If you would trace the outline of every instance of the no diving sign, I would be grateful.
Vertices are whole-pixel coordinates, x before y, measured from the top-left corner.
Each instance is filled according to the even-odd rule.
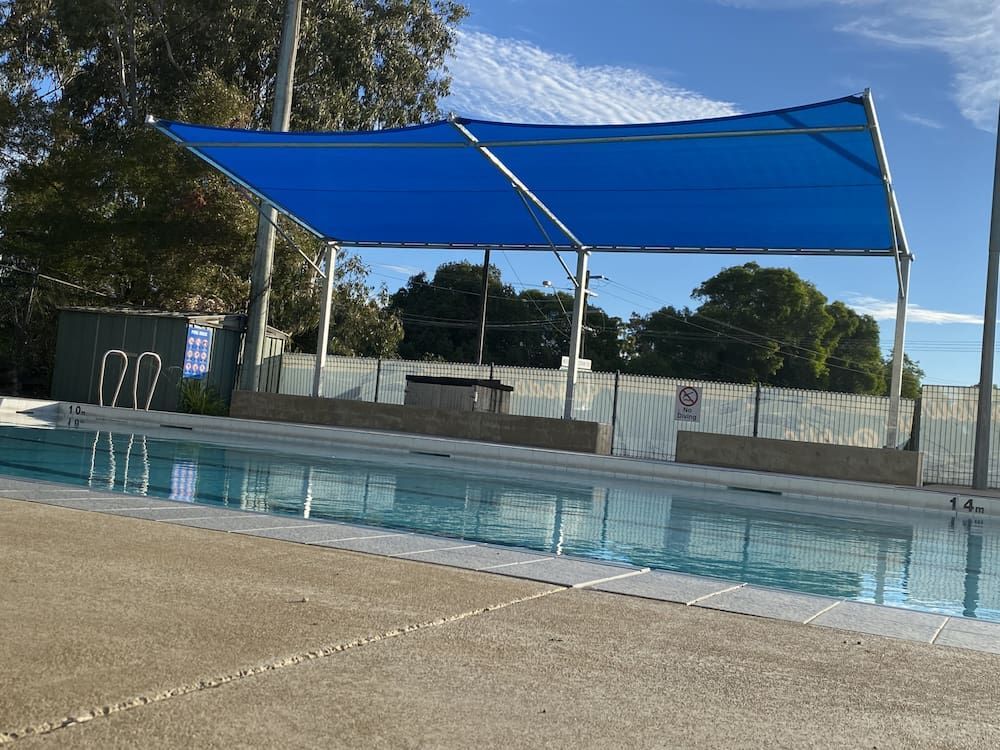
[[[676,399],[675,419],[681,421],[698,422],[700,417],[701,403],[701,392],[699,388],[692,386],[679,386],[677,390]]]

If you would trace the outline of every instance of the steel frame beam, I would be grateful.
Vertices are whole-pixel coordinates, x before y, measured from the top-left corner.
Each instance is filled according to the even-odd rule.
[[[500,148],[652,142],[730,138],[738,138],[863,132],[869,126],[853,125],[849,126],[830,126],[739,131],[688,133],[652,134],[629,136],[588,137],[507,141],[475,141],[476,148]],[[198,148],[253,149],[278,147],[289,148],[315,149],[444,149],[467,148],[469,144],[461,142],[398,142],[347,140],[342,142],[284,141],[271,139],[264,141],[241,142],[221,141],[189,141],[189,146]],[[449,122],[464,129],[461,118],[450,117]]]

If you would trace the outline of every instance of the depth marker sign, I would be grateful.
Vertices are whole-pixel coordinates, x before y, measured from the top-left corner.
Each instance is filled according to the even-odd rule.
[[[676,400],[675,419],[681,421],[698,422],[700,418],[701,404],[701,392],[699,388],[692,386],[679,386],[677,390]]]

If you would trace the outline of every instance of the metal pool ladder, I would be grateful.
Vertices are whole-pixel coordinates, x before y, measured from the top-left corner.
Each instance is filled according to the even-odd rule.
[[[155,371],[150,389],[143,410],[148,411],[155,391],[162,368],[162,358],[155,352],[147,351],[137,356],[133,385],[133,409],[138,410],[138,394],[139,378],[142,361],[149,356],[155,364]],[[128,354],[122,350],[116,349],[109,349],[102,357],[99,379],[99,405],[104,407],[104,383],[107,361],[111,355],[115,355],[122,360],[122,368],[110,406],[115,407],[128,370]]]

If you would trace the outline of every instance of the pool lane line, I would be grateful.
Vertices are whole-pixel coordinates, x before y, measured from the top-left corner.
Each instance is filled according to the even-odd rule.
[[[552,584],[550,589],[496,604],[488,605],[457,614],[402,626],[373,635],[333,644],[279,658],[235,671],[152,693],[142,693],[117,702],[75,711],[63,717],[11,730],[0,729],[0,746],[23,738],[48,734],[93,720],[199,692],[315,660],[413,633],[457,622],[566,591],[568,587]]]

